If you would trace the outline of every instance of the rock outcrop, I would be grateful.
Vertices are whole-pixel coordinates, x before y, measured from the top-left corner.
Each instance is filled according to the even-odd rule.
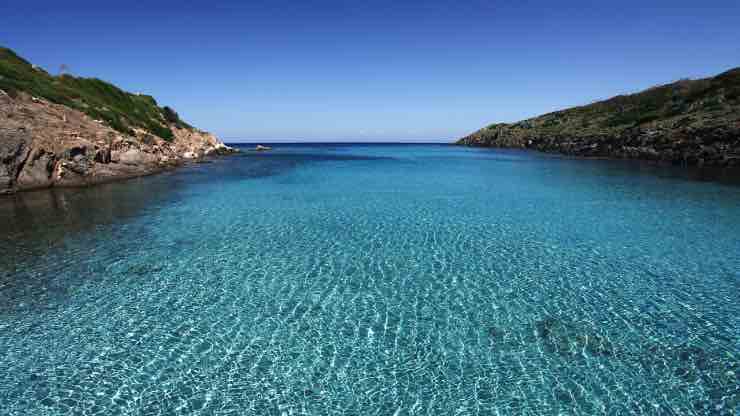
[[[11,129],[0,129],[0,191],[3,189],[9,189],[15,187],[17,177],[22,168],[30,150],[30,139],[28,133],[23,129],[9,130]]]
[[[13,97],[0,89],[0,194],[56,186],[83,186],[155,173],[191,161],[197,161],[210,156],[229,154],[236,151],[225,145],[213,135],[193,128],[169,125],[174,137],[166,140],[141,129],[134,129],[131,135],[120,132],[77,110],[20,92]]]
[[[459,140],[458,144],[487,147],[520,148],[578,156],[648,160],[683,165],[708,166],[740,166],[740,67],[708,79],[682,81],[650,89],[633,95],[616,97],[589,105],[556,112],[514,123],[493,124]]]
[[[211,134],[198,130],[182,120],[172,108],[159,105],[154,97],[140,93],[132,94],[97,78],[76,77],[68,74],[54,76],[27,61],[9,49],[0,47],[0,194],[53,186],[82,186],[119,179],[150,174],[191,161],[198,161],[205,157],[235,152]]]

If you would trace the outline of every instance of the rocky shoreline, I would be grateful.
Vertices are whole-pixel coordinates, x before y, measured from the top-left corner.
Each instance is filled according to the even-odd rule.
[[[149,175],[214,156],[231,154],[238,151],[227,146],[212,134],[194,129],[180,127],[173,123],[169,125],[174,137],[167,140],[140,129],[135,129],[133,135],[121,133],[77,110],[23,93],[16,94],[14,98],[0,89],[0,194],[11,194],[16,192],[53,187],[78,187]]]
[[[624,159],[650,161],[683,166],[695,166],[736,167],[740,166],[740,126],[699,129],[634,129],[610,136],[564,136],[556,134],[542,134],[535,132],[523,134],[503,125],[493,131],[474,133],[459,140],[457,144],[482,147],[529,149],[544,152],[587,158]]]
[[[583,106],[571,108],[512,123],[498,123],[490,125],[458,140],[457,144],[472,146],[527,149],[582,157],[645,160],[687,166],[740,167],[740,68],[735,68],[710,78],[680,81],[651,88],[635,94],[618,96]]]

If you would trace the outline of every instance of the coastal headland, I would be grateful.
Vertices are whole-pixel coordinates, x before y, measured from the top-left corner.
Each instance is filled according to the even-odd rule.
[[[710,78],[680,81],[651,88],[635,94],[618,96],[591,104],[558,111],[512,123],[494,123],[458,140],[457,144],[472,146],[504,148],[519,148],[584,157],[646,160],[686,166],[740,166],[740,68],[735,68]]]
[[[0,48],[0,194],[58,186],[82,186],[151,174],[216,155],[229,154],[238,151],[227,146],[213,134],[197,129],[180,119],[179,115],[169,107],[161,107],[152,96],[126,92],[104,81],[93,78],[81,78],[65,74],[54,76],[25,60],[8,49]]]

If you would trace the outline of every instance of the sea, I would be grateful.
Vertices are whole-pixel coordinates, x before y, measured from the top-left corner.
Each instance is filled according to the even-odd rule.
[[[281,143],[264,152],[252,151],[253,145],[240,145],[240,153],[156,175],[82,189],[49,189],[0,198],[0,415],[740,415],[740,182],[719,174],[633,162],[577,159],[525,151],[471,148],[440,144]]]

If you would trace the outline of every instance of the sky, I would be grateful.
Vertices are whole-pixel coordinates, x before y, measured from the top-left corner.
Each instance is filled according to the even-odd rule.
[[[639,0],[605,1],[354,1],[153,1],[149,2],[47,1],[0,1],[0,43],[55,74],[64,63],[73,75],[98,77],[125,89],[154,95],[160,104],[174,107],[186,121],[230,141],[450,141],[491,123],[513,121],[684,78],[707,77],[740,65],[740,1]]]

